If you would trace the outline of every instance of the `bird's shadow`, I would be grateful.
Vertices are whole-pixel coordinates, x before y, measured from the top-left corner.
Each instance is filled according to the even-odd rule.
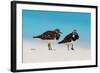
[[[31,52],[32,51],[36,50],[36,48],[30,48]]]
[[[56,51],[56,49],[51,49],[53,50],[48,50],[51,51]]]

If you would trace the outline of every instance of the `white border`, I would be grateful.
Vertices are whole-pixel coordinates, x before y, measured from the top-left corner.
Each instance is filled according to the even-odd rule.
[[[65,7],[61,6],[63,7],[58,6],[54,6],[40,5],[35,5],[21,4],[17,4],[17,22],[16,20],[17,24],[16,23],[17,27],[17,46],[16,44],[17,48],[16,47],[17,51],[17,59],[16,57],[17,61],[17,70],[28,69],[32,69],[43,68],[58,67],[62,67],[66,66],[64,67],[68,66],[66,67],[74,66],[78,66],[91,65],[95,65],[96,61],[95,63],[95,57],[96,57],[95,55],[96,51],[95,46],[97,46],[93,44],[97,43],[95,41],[96,36],[95,38],[95,31],[96,33],[95,28],[96,28],[95,24],[96,26],[95,22],[96,24],[95,18],[96,20],[95,16],[96,10],[94,9],[88,8],[74,7],[67,7],[67,6]],[[71,12],[80,12],[91,13],[91,48],[92,58],[91,60],[79,61],[62,62],[58,62],[54,63],[56,62],[42,63],[36,63],[26,64],[22,64],[22,9],[33,10],[41,10],[52,11],[56,11]]]

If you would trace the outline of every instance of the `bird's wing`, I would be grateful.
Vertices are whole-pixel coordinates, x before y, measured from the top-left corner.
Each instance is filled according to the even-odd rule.
[[[67,35],[64,39],[65,40],[69,39],[70,37],[71,39],[73,34],[71,33]]]
[[[56,37],[55,32],[51,31],[47,31],[42,34],[42,39],[54,39],[54,37],[55,35]]]
[[[52,31],[47,31],[43,33],[43,35],[47,35],[52,33]]]
[[[72,42],[71,41],[70,37],[71,39],[72,37],[72,33],[71,33],[67,35],[62,41],[58,42],[59,44],[64,43]]]
[[[33,38],[42,38],[46,36],[51,33],[51,31],[47,31],[37,36],[33,36]]]
[[[65,37],[63,41],[67,43],[67,42],[71,42],[72,38],[72,33],[69,34]]]

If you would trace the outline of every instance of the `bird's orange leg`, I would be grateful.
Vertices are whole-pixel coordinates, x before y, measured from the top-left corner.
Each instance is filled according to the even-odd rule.
[[[73,45],[73,43],[71,49],[74,50]]]
[[[48,50],[52,50],[51,44],[49,42],[48,45]]]
[[[67,45],[68,49],[69,52],[69,45]]]

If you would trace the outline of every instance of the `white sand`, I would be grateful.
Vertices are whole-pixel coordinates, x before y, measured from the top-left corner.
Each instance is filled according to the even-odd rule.
[[[48,50],[47,42],[43,41],[45,42],[38,40],[36,41],[23,41],[23,63],[28,63],[43,62],[50,62],[54,61],[52,62],[57,61],[67,61],[82,60],[87,60],[91,59],[91,50],[87,48],[88,49],[84,48],[86,49],[82,48],[78,48],[78,46],[73,47],[75,48],[75,50],[71,50],[71,48],[68,52],[67,46],[63,44],[64,45],[60,45],[54,42],[53,44],[52,42],[52,46],[53,50]]]

